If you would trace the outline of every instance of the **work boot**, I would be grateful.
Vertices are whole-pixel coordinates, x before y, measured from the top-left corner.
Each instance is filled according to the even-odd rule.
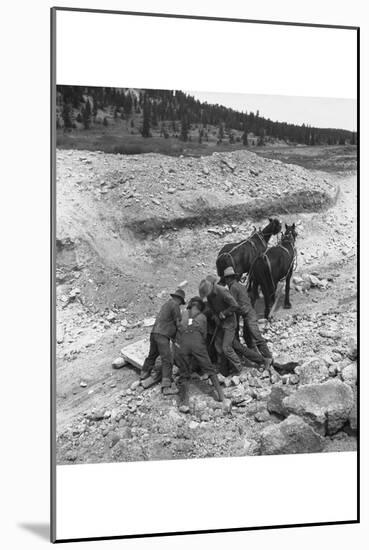
[[[173,395],[178,393],[178,390],[174,383],[173,385],[171,381],[169,378],[163,378],[161,383],[161,387],[163,395]]]
[[[217,375],[213,374],[209,376],[211,377],[210,378],[211,382],[216,392],[218,397],[218,401],[224,401],[225,397],[224,396],[223,391],[220,385]]]
[[[158,383],[161,379],[161,375],[160,371],[156,370],[155,370],[146,378],[145,379],[141,379],[141,386],[145,389],[147,389]]]
[[[141,381],[141,386],[142,386],[144,390],[147,390],[149,388],[150,388],[159,382],[160,382],[160,377],[153,374],[150,374],[150,376]]]
[[[217,375],[211,375],[210,378],[211,382],[215,389],[218,397],[218,400],[222,403],[223,407],[223,408],[227,413],[231,413],[232,404],[231,400],[225,398],[224,394],[219,382]]]
[[[144,380],[148,378],[149,377],[151,373],[151,369],[144,369],[144,367],[141,371],[140,376],[140,380]]]
[[[179,411],[185,413],[189,413],[190,409],[189,404],[189,385],[188,381],[184,381],[179,385],[178,400],[178,407]]]

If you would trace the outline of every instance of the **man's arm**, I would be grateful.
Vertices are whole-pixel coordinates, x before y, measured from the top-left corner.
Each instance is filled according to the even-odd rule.
[[[230,290],[230,292],[233,297],[237,303],[238,305],[238,312],[242,314],[240,315],[244,315],[247,313],[248,309],[247,304],[248,306],[249,299],[248,297],[246,288],[244,288],[237,284],[233,284]]]
[[[228,307],[223,310],[220,314],[219,316],[222,318],[226,318],[239,311],[239,307],[236,301],[229,291],[220,287],[220,291],[222,295],[224,301],[227,305]]]
[[[176,326],[177,330],[178,330],[182,318],[181,313],[180,306],[176,303],[174,303],[172,309],[172,318]]]

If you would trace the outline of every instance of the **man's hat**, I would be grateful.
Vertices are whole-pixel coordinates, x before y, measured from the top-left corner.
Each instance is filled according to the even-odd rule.
[[[187,309],[189,309],[195,304],[196,304],[202,312],[205,306],[205,305],[203,301],[200,296],[195,296],[191,298],[188,303]]]
[[[176,297],[175,296],[180,298],[183,304],[185,304],[185,293],[183,289],[179,288],[173,293],[169,295],[172,297]]]
[[[211,292],[213,288],[214,282],[212,282],[206,279],[204,279],[200,282],[199,289],[199,294],[202,299],[203,299],[208,296]]]
[[[224,271],[224,277],[231,276],[236,276],[236,274],[232,266],[227,267]]]

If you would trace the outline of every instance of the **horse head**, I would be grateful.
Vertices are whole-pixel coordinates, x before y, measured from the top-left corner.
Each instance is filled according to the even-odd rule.
[[[283,239],[288,239],[288,240],[293,242],[294,243],[298,234],[297,235],[295,223],[291,224],[293,225],[287,225],[289,224],[285,223],[285,232],[283,235]]]
[[[276,218],[269,218],[269,222],[267,226],[263,229],[264,236],[267,236],[276,235],[281,231],[282,227],[282,225],[280,221]]]

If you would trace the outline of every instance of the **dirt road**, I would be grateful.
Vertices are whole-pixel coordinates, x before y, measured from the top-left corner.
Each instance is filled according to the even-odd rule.
[[[225,242],[241,240],[251,232],[254,221],[201,226],[165,232],[159,237],[138,242],[132,238],[119,239],[121,228],[113,226],[107,210],[103,220],[85,194],[82,208],[78,190],[73,195],[68,188],[70,210],[61,214],[69,223],[63,223],[61,239],[74,238],[80,245],[69,247],[64,240],[60,252],[58,296],[57,399],[58,463],[111,461],[258,454],[258,435],[264,426],[276,421],[265,409],[271,386],[270,380],[256,372],[247,372],[237,387],[225,388],[230,394],[241,390],[250,396],[250,403],[244,408],[234,408],[233,416],[224,416],[211,395],[211,389],[206,381],[193,380],[190,416],[179,415],[173,398],[163,398],[157,387],[142,393],[140,388],[130,389],[139,376],[131,367],[113,371],[111,363],[123,346],[151,332],[141,324],[144,318],[154,315],[168,293],[182,280],[188,280],[187,295],[197,294],[198,281],[209,272],[214,272],[215,255]],[[263,328],[276,357],[303,362],[313,356],[326,362],[332,376],[338,376],[343,368],[351,362],[347,352],[356,336],[356,174],[330,174],[329,183],[340,188],[336,204],[325,212],[295,213],[280,216],[284,223],[297,222],[298,263],[291,295],[292,310],[277,308],[274,320]],[[326,450],[350,450],[356,447],[353,434],[341,433],[326,439]],[[89,228],[104,223],[100,238],[82,238]],[[107,255],[112,259],[108,268],[102,259]],[[335,333],[334,339],[325,337],[324,333]],[[110,304],[104,312],[103,303]]]

